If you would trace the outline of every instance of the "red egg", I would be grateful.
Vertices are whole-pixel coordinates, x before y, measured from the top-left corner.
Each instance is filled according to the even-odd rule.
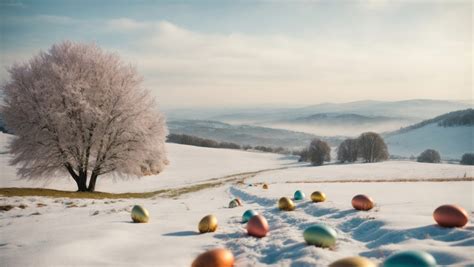
[[[468,220],[468,215],[466,211],[462,207],[455,205],[442,205],[435,210],[433,214],[434,219],[440,226],[445,227],[462,227],[467,224]]]
[[[193,261],[192,266],[193,267],[232,267],[234,264],[234,257],[231,251],[228,250],[223,248],[218,248],[220,249],[214,249],[201,254]]]
[[[269,226],[267,220],[261,215],[256,215],[251,218],[247,224],[247,230],[249,235],[254,236],[260,238],[266,236],[269,230]]]
[[[361,195],[356,195],[352,200],[352,205],[355,209],[360,210],[367,211],[373,208],[374,206],[374,201],[369,197],[365,195],[359,194]]]

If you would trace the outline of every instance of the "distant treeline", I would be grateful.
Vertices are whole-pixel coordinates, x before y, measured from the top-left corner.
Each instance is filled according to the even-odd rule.
[[[182,134],[169,134],[166,142],[181,144],[196,146],[202,147],[217,148],[235,149],[246,150],[256,150],[264,152],[283,154],[290,154],[292,152],[282,147],[278,147],[256,146],[253,147],[249,145],[245,145],[241,146],[238,144],[230,142],[220,142],[213,140],[190,135]]]

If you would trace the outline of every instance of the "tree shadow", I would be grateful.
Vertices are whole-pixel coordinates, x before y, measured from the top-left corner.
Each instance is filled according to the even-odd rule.
[[[179,237],[188,236],[192,236],[199,235],[199,233],[195,231],[178,231],[176,232],[172,232],[163,234],[163,236],[174,236]]]

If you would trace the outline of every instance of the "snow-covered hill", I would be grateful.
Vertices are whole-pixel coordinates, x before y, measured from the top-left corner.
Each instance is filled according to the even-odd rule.
[[[448,113],[399,130],[394,132],[385,134],[385,140],[389,148],[390,154],[404,157],[417,156],[426,149],[430,148],[439,151],[442,159],[454,159],[459,160],[464,153],[474,153],[474,111],[470,109],[465,110]]]
[[[0,205],[13,205],[13,209],[0,212],[0,261],[2,266],[189,266],[197,255],[209,249],[223,247],[230,249],[236,258],[235,266],[325,266],[339,258],[361,255],[378,264],[395,252],[408,249],[422,250],[432,254],[440,265],[467,266],[474,264],[474,236],[472,216],[473,209],[473,180],[465,179],[473,176],[474,167],[450,164],[431,164],[402,161],[393,161],[369,164],[336,164],[317,167],[297,163],[295,159],[269,154],[168,144],[170,164],[161,175],[114,183],[105,179],[98,183],[98,190],[116,192],[143,192],[185,186],[232,174],[271,168],[283,168],[246,175],[243,183],[225,182],[219,186],[172,197],[161,196],[144,199],[105,200],[34,197],[0,197]],[[441,204],[455,204],[464,207],[471,217],[465,228],[442,228],[434,224],[431,212]],[[335,248],[327,249],[306,245],[302,233],[307,227],[322,222],[336,230],[338,236]],[[241,223],[241,216],[246,209],[252,209],[263,215],[269,223],[270,231],[266,237],[259,239],[246,235],[246,224]],[[327,202],[315,204],[306,199],[296,202],[296,211],[284,212],[277,209],[276,202],[282,196],[292,197],[295,190],[302,190],[308,197],[313,191],[320,190],[327,195]],[[39,185],[16,179],[13,167],[7,166],[8,154],[0,154],[1,186],[30,187]],[[377,206],[369,212],[358,212],[351,207],[351,197],[361,193],[371,195]],[[150,211],[150,222],[146,224],[132,224],[130,217],[131,206],[141,204]],[[199,234],[197,228],[199,219],[213,213],[218,219],[218,229],[215,233]],[[48,187],[73,190],[74,184],[64,177]],[[243,200],[243,207],[227,208],[229,201],[237,196]],[[12,136],[0,135],[0,144]],[[261,182],[269,183],[269,190],[262,189]]]

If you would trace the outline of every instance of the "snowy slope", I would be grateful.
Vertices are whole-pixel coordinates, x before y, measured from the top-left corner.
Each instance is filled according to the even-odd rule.
[[[447,159],[460,159],[464,153],[474,153],[474,147],[473,143],[474,137],[474,126],[467,126],[445,127],[439,126],[435,123],[431,123],[420,128],[397,134],[386,137],[385,140],[388,146],[390,154],[400,156],[410,157],[412,155],[417,156],[426,149],[431,148],[439,151],[442,158]]]
[[[16,205],[11,211],[0,211],[0,261],[2,266],[188,266],[197,255],[211,248],[228,247],[236,257],[236,266],[326,266],[331,262],[342,257],[360,255],[379,263],[394,252],[409,249],[423,250],[432,254],[440,265],[465,266],[474,264],[474,236],[473,207],[474,181],[455,182],[444,179],[434,182],[393,182],[401,178],[423,179],[473,177],[473,167],[450,164],[426,164],[404,161],[393,161],[371,164],[342,164],[311,167],[277,155],[175,145],[168,145],[171,163],[165,172],[157,176],[117,183],[109,181],[99,183],[99,190],[116,192],[143,191],[186,185],[208,179],[239,172],[278,167],[288,168],[263,172],[247,179],[244,184],[230,184],[169,198],[106,200],[78,199],[57,199],[38,197],[0,197],[0,205]],[[443,204],[456,204],[465,208],[470,216],[469,224],[463,228],[449,229],[435,226],[432,216],[433,209]],[[339,235],[334,249],[324,249],[306,245],[303,238],[304,228],[317,223],[324,223],[334,228]],[[270,226],[270,233],[262,239],[247,236],[241,220],[242,213],[250,207],[266,217]],[[307,200],[296,202],[297,208],[294,212],[281,212],[276,207],[277,199],[283,196],[291,197],[296,189],[303,190],[308,197],[315,189],[325,192],[328,198],[325,203],[313,204]],[[1,186],[33,186],[25,181],[16,180],[13,168],[6,165],[8,154],[0,154]],[[352,209],[350,202],[353,196],[361,193],[368,194],[376,201],[376,207],[368,212],[358,212]],[[197,223],[207,214],[215,214],[220,222],[216,233],[197,234]],[[141,204],[149,210],[151,219],[147,224],[131,224],[130,209],[134,204]],[[229,201],[238,196],[244,201],[244,207],[227,208]],[[49,185],[53,187],[73,188],[73,184],[64,179],[59,183]],[[329,180],[361,181],[374,180],[370,182],[338,183]],[[258,182],[269,182],[269,190],[264,190]],[[18,208],[22,204],[26,205],[25,209]],[[384,183],[376,180],[392,180]]]
[[[294,158],[276,154],[267,153],[249,152],[225,149],[214,149],[167,143],[166,147],[168,151],[170,163],[161,174],[152,176],[146,176],[139,179],[120,181],[116,181],[110,177],[99,177],[96,188],[97,191],[118,192],[145,192],[174,187],[189,184],[233,174],[258,170],[276,168],[287,166],[296,163]],[[54,189],[73,190],[77,189],[74,181],[67,175],[61,177],[53,178],[49,181],[35,181],[21,180],[15,176],[15,168],[7,164],[10,158],[10,154],[0,153],[0,165],[1,169],[0,178],[0,187],[44,187]],[[0,133],[0,152],[4,148],[11,135]]]

